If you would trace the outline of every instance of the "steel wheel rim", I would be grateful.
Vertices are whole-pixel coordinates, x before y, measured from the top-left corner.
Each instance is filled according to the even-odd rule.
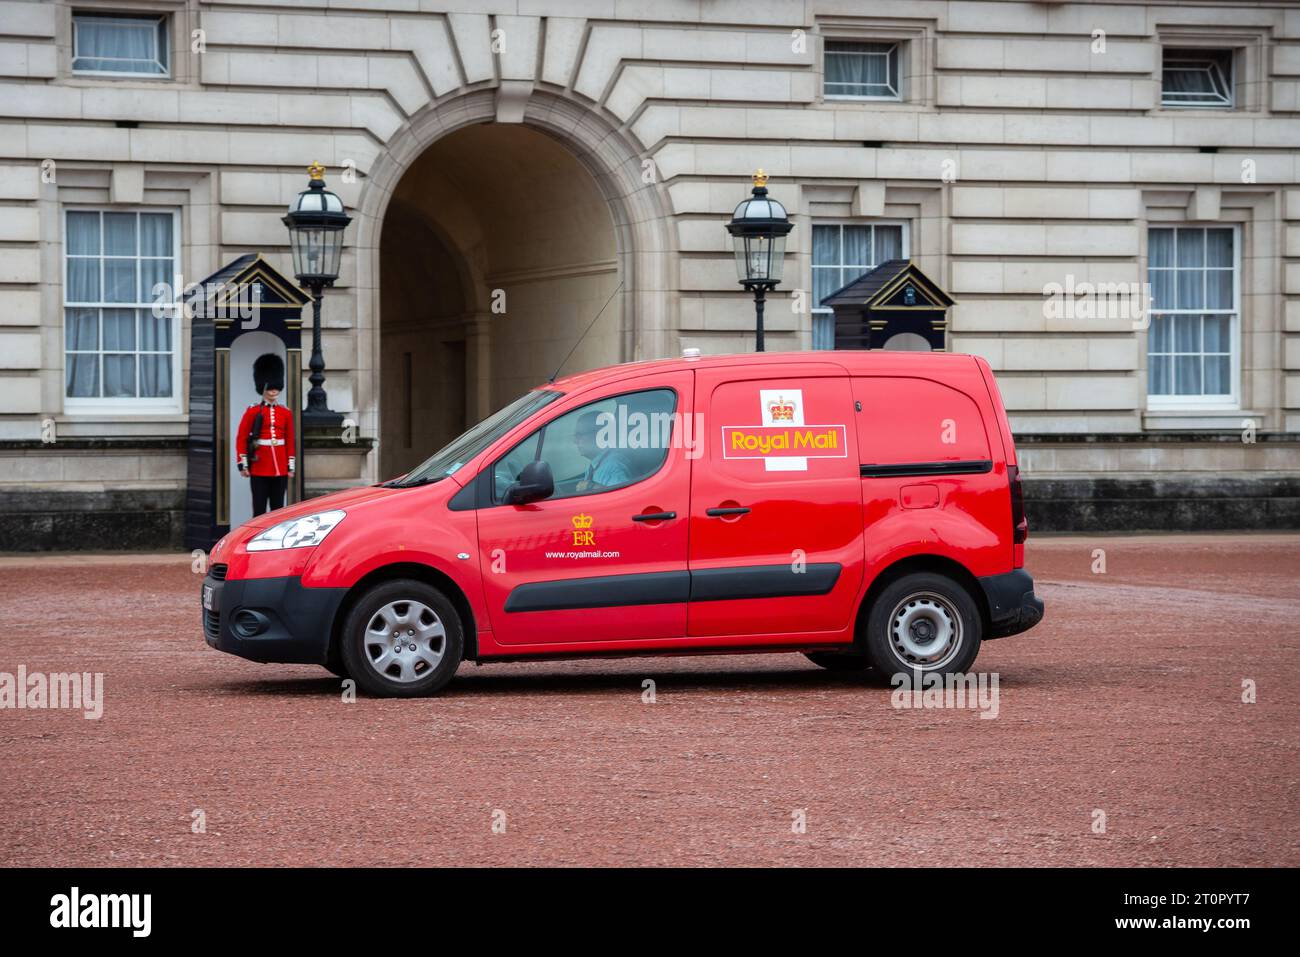
[[[367,623],[363,643],[364,657],[369,667],[377,674],[389,680],[404,684],[425,680],[438,667],[446,651],[446,630],[439,616],[428,605],[413,599],[400,599],[388,603],[373,613]]]
[[[951,602],[944,597],[932,592],[917,592],[906,597],[896,605],[890,617],[888,626],[891,646],[897,658],[911,669],[934,670],[949,664],[958,654],[963,644],[963,630],[960,616]]]

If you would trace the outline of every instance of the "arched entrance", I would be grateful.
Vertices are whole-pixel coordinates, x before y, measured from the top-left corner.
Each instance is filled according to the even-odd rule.
[[[384,263],[381,273],[380,360],[380,476],[389,477],[405,472],[464,428],[467,400],[466,328],[474,316],[456,252],[449,249],[417,208],[395,198],[386,217],[381,242]]]
[[[642,182],[642,163],[634,145],[588,109],[539,91],[532,96],[522,123],[495,122],[495,97],[482,91],[424,111],[398,134],[375,163],[362,198],[358,250],[359,285],[371,290],[369,331],[359,334],[359,346],[372,354],[371,375],[358,378],[358,394],[363,418],[380,438],[377,478],[401,474],[473,422],[553,374],[577,343],[562,372],[666,354],[669,323],[663,290],[670,288],[667,222],[656,185]],[[577,341],[600,312],[589,334]]]

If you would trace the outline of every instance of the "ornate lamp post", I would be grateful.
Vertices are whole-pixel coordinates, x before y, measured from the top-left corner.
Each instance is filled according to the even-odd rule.
[[[769,197],[766,187],[768,177],[761,168],[754,174],[752,195],[737,206],[727,228],[733,239],[739,283],[754,294],[756,315],[756,351],[764,351],[764,306],[766,295],[781,281],[786,237],[792,228],[785,207]]]
[[[305,428],[335,428],[342,424],[342,415],[329,409],[326,392],[323,386],[325,365],[321,345],[321,302],[324,289],[333,285],[339,274],[343,233],[351,218],[345,213],[342,202],[336,194],[325,189],[323,166],[316,162],[309,169],[310,180],[308,189],[300,192],[282,220],[289,230],[296,278],[311,293],[313,300],[312,350],[309,362],[311,387],[301,419]]]

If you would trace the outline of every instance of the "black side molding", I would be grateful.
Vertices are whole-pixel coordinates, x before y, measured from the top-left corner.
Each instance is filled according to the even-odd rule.
[[[861,477],[886,477],[937,476],[961,474],[980,474],[992,471],[993,464],[991,460],[963,460],[961,461],[948,461],[892,464],[883,465],[873,464],[861,464],[860,469]]]
[[[506,612],[549,611],[740,599],[819,595],[832,591],[841,571],[840,563],[812,563],[797,572],[791,564],[702,569],[693,571],[658,572],[526,583],[512,590],[505,604]]]
[[[572,609],[679,603],[688,601],[690,590],[690,575],[688,570],[594,577],[522,584],[512,590],[503,609],[508,612],[549,611]]]
[[[840,563],[811,563],[798,572],[789,564],[698,569],[691,572],[691,601],[706,601],[820,595],[830,592],[837,581],[841,571]]]

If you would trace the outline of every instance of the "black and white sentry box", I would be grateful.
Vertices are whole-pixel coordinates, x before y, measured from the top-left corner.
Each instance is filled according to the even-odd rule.
[[[835,349],[876,349],[885,348],[915,351],[943,351],[946,347],[947,310],[955,301],[908,259],[894,259],[883,263],[827,296],[820,305],[831,307],[835,317]]]
[[[185,534],[186,547],[209,550],[219,538],[251,517],[250,495],[237,493],[246,485],[235,464],[235,430],[246,407],[261,400],[253,380],[253,361],[263,353],[276,353],[285,363],[284,403],[294,417],[296,448],[292,451],[301,467],[303,460],[301,444],[302,368],[301,339],[302,309],[312,299],[258,254],[245,254],[211,275],[185,299],[192,313],[189,388],[189,426]],[[302,467],[289,483],[285,504],[302,500]]]

